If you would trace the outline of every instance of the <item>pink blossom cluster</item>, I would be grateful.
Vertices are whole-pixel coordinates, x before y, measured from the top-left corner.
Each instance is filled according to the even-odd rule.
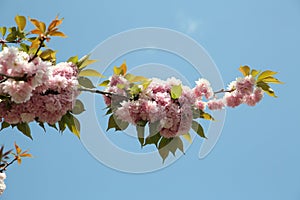
[[[159,79],[153,78],[150,84],[147,89],[142,91],[138,99],[136,100],[128,100],[121,102],[121,106],[115,110],[115,115],[121,120],[126,121],[132,124],[137,125],[141,121],[146,121],[152,123],[159,121],[159,129],[161,135],[167,138],[174,137],[179,135],[186,134],[189,130],[191,126],[193,116],[191,106],[194,103],[195,99],[191,89],[183,85],[183,91],[181,96],[177,99],[172,99],[170,93],[172,86],[181,84],[180,80],[173,78],[168,79],[165,81]]]
[[[42,61],[39,57],[35,58],[32,62],[28,62],[30,57],[27,53],[20,51],[13,47],[5,48],[0,54],[0,73],[3,75],[0,78],[0,96],[7,96],[9,100],[0,99],[0,119],[4,119],[7,123],[14,124],[25,122],[30,122],[36,120],[39,122],[45,122],[51,124],[58,122],[65,113],[73,107],[75,100],[78,95],[77,88],[78,83],[77,78],[77,67],[71,63],[63,62],[53,66],[50,62]],[[27,77],[24,79],[18,80],[16,77]]]
[[[174,137],[188,133],[191,127],[193,118],[193,109],[199,109],[203,111],[207,108],[211,110],[222,110],[225,106],[234,107],[244,103],[253,106],[262,99],[263,91],[259,88],[255,87],[255,80],[250,76],[239,78],[230,84],[228,90],[222,98],[217,98],[210,84],[207,80],[202,78],[196,81],[196,86],[192,89],[186,86],[183,86],[180,80],[173,78],[168,79],[165,81],[155,78],[151,79],[151,82],[147,88],[143,89],[141,85],[137,86],[142,88],[137,99],[129,98],[130,84],[122,75],[115,75],[110,78],[110,82],[105,91],[116,95],[105,96],[105,103],[112,108],[115,116],[120,120],[125,121],[134,125],[138,125],[140,121],[152,123],[159,122],[159,131],[162,136],[168,138]],[[172,99],[171,92],[171,87],[177,85],[182,85],[182,93],[178,99]]]
[[[6,186],[4,182],[4,181],[6,178],[6,174],[4,173],[0,173],[0,195],[2,195],[2,194],[6,188]]]
[[[231,82],[228,88],[229,91],[233,91],[225,94],[223,98],[224,104],[229,107],[233,107],[233,108],[240,105],[240,104],[244,103],[250,106],[254,106],[262,99],[263,95],[263,91],[260,87],[256,87],[255,84],[255,79],[250,75],[242,78],[237,78],[236,81]]]

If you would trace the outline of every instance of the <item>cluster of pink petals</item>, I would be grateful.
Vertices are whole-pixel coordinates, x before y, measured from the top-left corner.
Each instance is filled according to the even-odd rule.
[[[0,84],[0,95],[9,96],[10,98],[10,103],[0,100],[0,119],[4,119],[7,123],[14,124],[25,122],[30,122],[36,120],[39,122],[45,122],[50,124],[54,124],[60,120],[63,115],[73,108],[75,100],[78,95],[77,86],[78,86],[77,75],[77,68],[74,64],[65,62],[52,66],[51,63],[42,61],[39,57],[35,58],[32,62],[28,62],[29,58],[29,55],[13,47],[5,48],[0,54],[0,73],[5,75],[8,77],[22,77],[26,74],[27,80],[16,80],[13,78],[9,78],[1,83]],[[1,77],[2,81],[5,77]]]
[[[237,78],[237,80],[232,82],[229,86],[228,89],[230,92],[232,89],[232,92],[226,93],[223,98],[224,104],[229,107],[233,107],[233,108],[240,105],[244,103],[250,106],[254,106],[262,99],[263,95],[263,90],[260,88],[255,86],[255,82],[254,78],[250,75],[242,78]]]
[[[172,99],[170,93],[172,86],[182,84],[180,80],[173,78],[168,79],[165,81],[155,78],[153,78],[147,88],[141,92],[137,100],[123,100],[117,108],[114,113],[118,119],[128,122],[136,126],[141,121],[152,123],[159,121],[159,129],[161,135],[167,138],[173,137],[187,133],[191,127],[193,117],[191,105],[194,105],[196,99],[192,89],[186,86],[182,86],[183,90],[181,95],[177,100]],[[122,95],[126,94],[126,90],[129,85],[127,81],[121,75],[119,79],[114,75],[110,80],[110,84],[105,91],[116,91],[115,87],[119,84],[125,85],[125,88],[119,89],[117,94]],[[112,105],[113,98],[104,97],[107,105]]]
[[[26,76],[27,81],[17,81],[13,79],[9,79],[0,84],[0,90],[1,94],[8,94],[13,102],[18,103],[22,103],[28,101],[32,95],[32,91],[33,91],[44,82],[48,80],[49,73],[50,66],[51,68],[51,63],[42,61],[40,58],[36,58],[33,62],[28,62],[29,58],[30,58],[28,54],[22,51],[20,51],[14,47],[5,47],[0,53],[0,74],[5,75],[9,77],[22,77]],[[0,80],[4,78],[3,76]]]
[[[130,86],[129,82],[122,76],[113,75],[110,79],[110,83],[106,89],[106,91],[115,94],[111,96],[104,96],[105,102],[108,106],[114,105],[113,112],[118,119],[136,125],[141,121],[152,123],[159,122],[159,131],[162,136],[168,138],[174,137],[188,133],[191,127],[193,118],[193,109],[199,109],[203,111],[207,108],[211,110],[220,110],[226,108],[224,106],[235,107],[243,103],[253,106],[261,100],[263,96],[263,92],[261,88],[255,87],[255,81],[250,75],[243,78],[239,78],[235,81],[231,83],[228,89],[231,92],[226,92],[222,98],[217,98],[207,80],[202,78],[196,81],[196,86],[192,89],[186,86],[182,86],[182,95],[177,99],[172,99],[170,94],[172,86],[177,85],[182,85],[180,80],[173,78],[168,79],[165,81],[155,78],[151,79],[151,83],[144,91],[141,87],[141,92],[136,100],[126,98],[129,92]],[[203,101],[204,96],[208,101]],[[124,98],[119,98],[123,96]]]

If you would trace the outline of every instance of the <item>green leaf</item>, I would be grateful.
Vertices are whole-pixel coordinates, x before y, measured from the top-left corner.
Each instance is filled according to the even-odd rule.
[[[6,27],[0,27],[0,31],[3,37],[5,36],[7,29]]]
[[[169,143],[167,147],[171,153],[175,156],[176,150],[178,149],[182,152],[184,153],[183,144],[182,140],[178,137],[174,137],[170,143]]]
[[[77,123],[79,123],[78,121],[71,113],[67,112],[63,117],[66,124],[70,131],[80,139],[80,130]]]
[[[39,56],[41,58],[43,59],[41,60],[48,61],[56,60],[56,51],[55,51],[51,49],[47,49],[43,51]]]
[[[46,131],[46,130],[43,122],[38,122],[38,124],[44,131],[45,133]]]
[[[115,119],[116,119],[118,118],[113,115],[113,114],[111,115],[110,116],[110,117],[108,121],[108,126],[106,130],[107,131],[110,129],[115,128],[115,131],[120,130],[121,130],[117,123]]]
[[[117,126],[116,130],[125,130],[129,125],[129,123],[125,121],[123,121],[119,119],[116,117],[115,118],[115,123],[116,121]]]
[[[110,107],[105,114],[106,115],[108,115],[112,113],[112,109]]]
[[[134,85],[130,88],[129,88],[131,96],[132,95],[137,95],[138,94],[142,91],[141,88],[137,85],[136,84]]]
[[[78,61],[77,65],[79,69],[82,69],[91,64],[97,62],[97,60],[89,60],[90,55],[86,55],[84,56]]]
[[[78,56],[72,56],[74,57],[70,57],[67,61],[68,62],[72,62],[73,64],[77,64],[78,60]]]
[[[0,131],[4,129],[9,127],[10,125],[10,124],[4,121],[3,121],[1,125],[1,127]]]
[[[58,120],[59,130],[61,133],[66,129],[66,125],[67,126],[65,121],[63,117],[59,122]]]
[[[181,83],[180,85],[176,85],[172,86],[171,91],[171,95],[172,99],[177,99],[181,96],[182,92],[182,88]]]
[[[157,134],[151,136],[150,134],[147,138],[146,138],[144,146],[150,144],[154,144],[157,148],[159,140],[163,137],[159,134],[161,133],[155,133]]]
[[[24,16],[20,16],[18,14],[15,18],[15,21],[20,31],[23,31],[26,25],[26,18]]]
[[[23,134],[31,139],[32,139],[30,128],[28,124],[26,123],[21,123],[17,124],[17,129],[23,133]]]
[[[95,70],[91,69],[85,69],[87,70],[83,70],[79,72],[78,76],[91,76],[103,78],[104,76],[102,74]]]
[[[159,143],[158,147],[159,153],[163,160],[163,163],[169,154],[169,148],[168,150],[167,145],[171,142],[173,138],[165,138],[163,136]]]
[[[192,139],[190,133],[187,133],[181,136],[188,141],[190,143],[192,143]]]
[[[248,66],[241,66],[239,69],[244,76],[246,76],[250,75],[250,67]]]
[[[95,87],[90,79],[89,79],[85,77],[78,77],[78,81],[80,85],[86,88],[90,88],[91,89],[95,88]]]
[[[80,114],[85,111],[84,105],[80,100],[76,99],[75,105],[72,110],[72,113],[77,115]]]
[[[204,133],[204,131],[202,127],[198,122],[194,121],[192,123],[192,129],[201,137],[206,138],[206,137]]]
[[[160,132],[160,122],[158,119],[158,121],[151,123],[149,123],[149,135],[152,136],[153,136]]]
[[[270,70],[267,70],[263,72],[258,76],[257,81],[258,82],[263,80],[263,79],[274,75],[278,73]]]
[[[139,140],[141,147],[143,147],[145,142],[145,134],[144,136],[145,130],[145,126],[141,126],[137,125],[136,127],[138,140]]]
[[[48,122],[48,126],[53,128],[57,130],[58,130],[56,126],[56,124],[49,124]]]
[[[108,80],[106,80],[101,83],[97,85],[99,86],[104,86],[105,87],[109,85],[110,81]]]
[[[24,52],[28,53],[30,48],[29,45],[27,45],[23,43],[21,43],[20,46],[20,50],[24,51]]]
[[[277,96],[275,94],[273,89],[266,83],[262,81],[261,81],[256,84],[258,88],[259,86],[263,91],[264,89],[264,93],[265,91],[268,95],[276,98]]]

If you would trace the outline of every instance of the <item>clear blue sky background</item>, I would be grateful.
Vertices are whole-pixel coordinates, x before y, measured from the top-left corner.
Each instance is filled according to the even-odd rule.
[[[228,110],[226,121],[220,140],[209,156],[202,160],[198,159],[200,140],[196,141],[182,158],[171,166],[157,172],[137,175],[118,172],[101,164],[88,153],[79,140],[68,132],[63,135],[50,130],[45,134],[38,127],[33,127],[34,141],[30,141],[15,130],[8,130],[0,133],[0,144],[12,145],[15,140],[25,148],[29,148],[35,158],[24,160],[22,166],[13,165],[7,172],[7,189],[0,199],[11,200],[37,200],[70,199],[75,200],[92,199],[196,199],[217,200],[221,199],[240,200],[283,200],[300,200],[300,181],[299,82],[300,10],[300,0],[269,0],[185,1],[83,1],[41,1],[1,0],[0,24],[9,26],[14,23],[13,19],[16,14],[28,16],[48,22],[58,14],[66,19],[61,28],[69,37],[65,39],[53,39],[51,46],[59,50],[58,59],[62,61],[75,54],[82,56],[90,51],[100,42],[112,35],[133,28],[151,26],[170,28],[187,34],[205,47],[217,65],[226,84],[239,74],[237,68],[244,63],[259,69],[272,69],[280,72],[278,77],[287,84],[273,87],[280,98],[274,99],[267,96],[262,102],[253,108],[243,106],[236,109]]]

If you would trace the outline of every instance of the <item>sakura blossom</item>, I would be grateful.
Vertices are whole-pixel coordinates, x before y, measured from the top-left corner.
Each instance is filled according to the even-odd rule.
[[[6,179],[6,174],[4,173],[0,173],[0,194],[1,196],[6,188],[6,184],[5,186],[4,180]]]
[[[30,57],[27,53],[20,51],[14,47],[9,47],[0,52],[0,72],[2,76],[0,80],[5,80],[0,82],[0,95],[9,97],[11,102],[7,105],[7,101],[0,101],[0,106],[1,110],[0,115],[1,119],[10,124],[15,124],[37,120],[39,122],[45,122],[52,124],[58,122],[67,111],[72,110],[76,97],[80,94],[77,90],[78,83],[77,76],[78,73],[77,68],[74,64],[66,62],[59,63],[53,66],[50,62],[44,62],[39,57],[35,58],[32,62],[28,62]]]

